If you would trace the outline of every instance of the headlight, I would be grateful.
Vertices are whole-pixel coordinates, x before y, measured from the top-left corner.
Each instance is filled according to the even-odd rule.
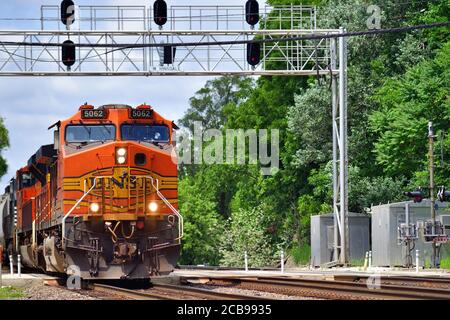
[[[126,159],[127,149],[125,148],[119,148],[117,149],[116,150],[116,162],[119,164],[124,164],[126,163]]]
[[[91,203],[90,206],[90,210],[95,213],[97,213],[100,209],[100,207],[98,203]]]
[[[156,212],[158,210],[158,206],[157,203],[153,202],[151,202],[148,207],[150,208],[148,209],[152,212]]]
[[[120,148],[118,149],[117,150],[117,156],[125,156],[127,152],[128,151],[124,148]]]

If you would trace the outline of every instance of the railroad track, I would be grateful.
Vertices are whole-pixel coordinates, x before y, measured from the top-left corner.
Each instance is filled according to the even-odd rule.
[[[415,277],[395,276],[381,275],[379,279],[382,285],[404,285],[412,287],[440,288],[445,289],[450,289],[450,278],[419,276]],[[366,275],[335,275],[334,278],[335,280],[352,282],[367,283],[370,276]]]
[[[139,290],[128,289],[120,287],[101,284],[93,284],[92,290],[99,291],[117,296],[122,296],[132,300],[267,300],[266,298],[237,294],[219,292],[187,286],[183,286],[163,284],[154,284],[151,289]]]
[[[294,296],[318,298],[323,299],[358,300],[365,299],[369,300],[374,299],[388,300],[407,299],[417,299],[421,300],[428,299],[450,299],[450,289],[424,287],[418,286],[412,286],[383,284],[378,288],[376,283],[369,287],[366,283],[359,282],[306,279],[284,279],[273,277],[257,277],[253,278],[225,277],[208,277],[207,282],[203,281],[205,285],[224,286],[276,293]],[[199,281],[199,277],[182,277],[183,282]],[[205,279],[205,277],[200,278]]]

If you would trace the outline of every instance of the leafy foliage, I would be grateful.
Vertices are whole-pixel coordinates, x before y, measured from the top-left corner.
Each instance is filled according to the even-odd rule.
[[[263,267],[272,264],[275,260],[273,247],[272,249],[269,238],[264,227],[264,210],[260,207],[247,210],[240,209],[233,213],[229,221],[229,226],[223,236],[221,251],[223,257],[221,261],[221,265],[226,266],[239,267],[243,266],[245,251],[248,255],[248,263],[249,267]]]
[[[221,78],[209,82],[191,100],[191,107],[182,119],[182,125],[189,129],[197,119],[207,126],[222,129],[280,129],[280,146],[281,168],[275,175],[267,177],[260,176],[258,165],[233,166],[202,166],[182,177],[180,189],[182,212],[187,218],[186,240],[183,249],[183,261],[242,266],[244,251],[248,251],[251,266],[261,266],[276,262],[280,248],[288,249],[296,263],[306,263],[308,259],[310,216],[317,214],[323,214],[332,212],[331,121],[331,99],[328,79],[312,77],[259,77],[256,82],[243,78]],[[438,134],[436,145],[436,183],[450,185],[450,150],[449,63],[449,27],[405,33],[398,33],[374,37],[353,37],[349,39],[348,100],[350,134],[349,139],[349,209],[353,212],[365,213],[370,205],[403,200],[403,191],[411,186],[427,185],[427,121],[433,121]],[[413,1],[400,4],[393,0],[380,0],[377,4],[382,8],[382,28],[450,20],[450,4],[449,0],[433,1]],[[319,6],[318,25],[325,28],[345,27],[349,31],[366,30],[368,1],[362,0],[319,0],[315,1],[269,0],[270,5],[312,3]]]
[[[1,151],[8,147],[9,147],[9,142],[8,131],[5,126],[3,120],[0,116],[0,177],[4,175],[7,171],[8,168],[6,160],[1,156]]]

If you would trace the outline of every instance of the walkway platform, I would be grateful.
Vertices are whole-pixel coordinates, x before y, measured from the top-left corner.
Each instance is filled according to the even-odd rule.
[[[426,277],[433,277],[450,279],[450,270],[429,270],[420,270],[416,273],[415,269],[380,268],[374,267],[365,269],[361,268],[344,268],[322,269],[302,269],[298,268],[292,269],[285,269],[284,274],[279,271],[265,271],[251,270],[247,271],[241,270],[193,270],[187,269],[175,270],[172,274],[179,277],[187,277],[191,276],[200,278],[212,276],[223,277],[269,277],[292,278],[331,280],[344,276],[366,276],[401,277],[411,277],[415,278]]]

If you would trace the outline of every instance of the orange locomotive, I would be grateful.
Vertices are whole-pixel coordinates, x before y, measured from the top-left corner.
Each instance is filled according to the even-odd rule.
[[[43,146],[30,159],[27,166],[19,170],[2,198],[9,202],[4,218],[5,239],[8,252],[21,254],[24,265],[50,272],[80,275],[84,279],[142,279],[170,273],[176,264],[179,254],[183,228],[182,218],[178,211],[177,174],[177,164],[174,150],[173,133],[177,126],[154,111],[150,106],[144,105],[134,108],[123,105],[109,105],[96,108],[86,104],[73,116],[50,127],[56,129],[54,145]],[[17,210],[17,223],[13,224],[15,212],[14,206]]]

